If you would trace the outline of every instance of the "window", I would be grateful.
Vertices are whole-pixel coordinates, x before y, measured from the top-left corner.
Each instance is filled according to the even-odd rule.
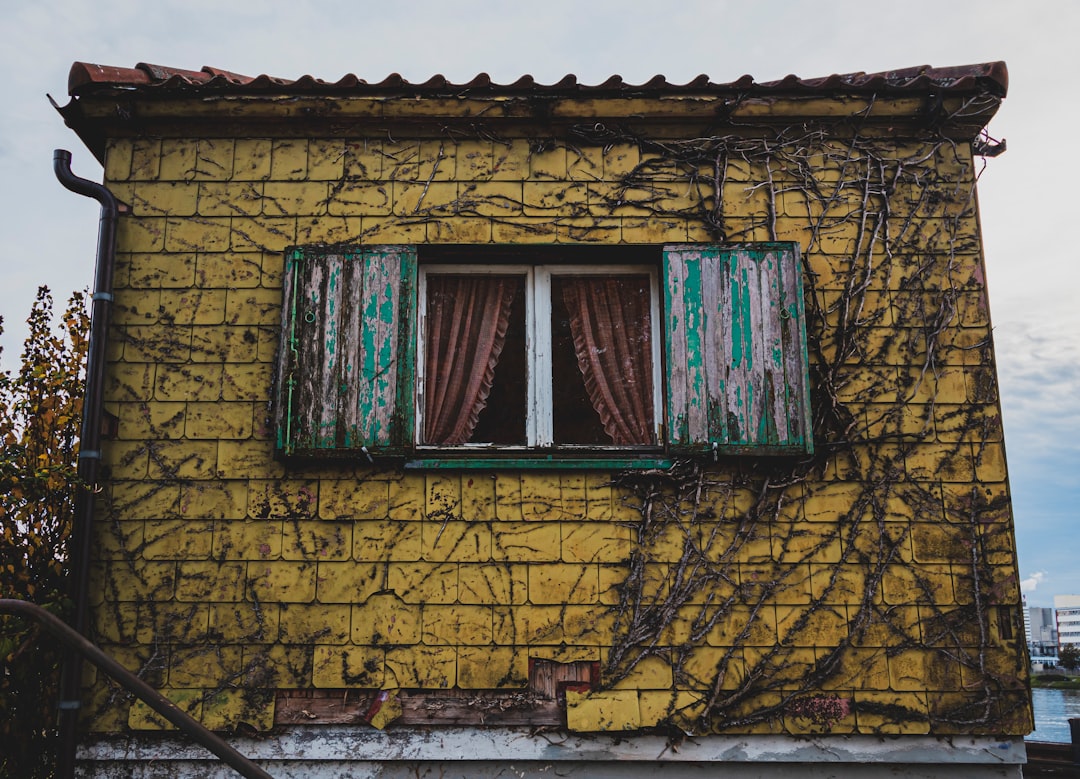
[[[811,452],[803,307],[798,252],[794,244],[757,244],[740,246],[584,247],[515,250],[511,247],[300,247],[287,256],[281,342],[274,403],[278,453],[287,457],[400,457],[420,467],[529,466],[655,466],[682,455],[773,455]]]
[[[659,298],[655,267],[642,266],[516,265],[423,265],[420,270],[420,315],[417,394],[418,442],[421,447],[595,448],[656,447],[660,441]]]

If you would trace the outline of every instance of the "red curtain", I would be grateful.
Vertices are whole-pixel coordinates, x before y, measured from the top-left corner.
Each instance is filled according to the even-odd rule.
[[[427,324],[425,366],[424,426],[423,441],[429,444],[454,445],[468,443],[490,392],[496,366],[505,341],[516,278],[482,275],[431,275],[427,276]]]
[[[570,315],[570,324],[578,366],[583,376],[590,401],[600,417],[605,430],[615,445],[654,444],[653,429],[654,422],[650,300],[647,285],[642,291],[642,280],[634,277],[584,277],[563,278],[564,300]]]

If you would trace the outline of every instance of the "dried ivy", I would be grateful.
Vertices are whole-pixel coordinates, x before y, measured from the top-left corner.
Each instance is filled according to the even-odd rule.
[[[986,412],[996,402],[988,327],[958,328],[969,307],[982,299],[974,209],[974,170],[961,178],[938,169],[939,161],[965,165],[963,149],[930,126],[905,139],[849,121],[834,126],[760,127],[734,125],[691,139],[662,139],[625,127],[594,124],[570,127],[559,139],[533,139],[532,155],[565,145],[568,154],[628,145],[637,146],[642,160],[584,217],[631,205],[658,219],[691,220],[717,242],[794,240],[808,259],[805,293],[813,407],[815,456],[792,462],[680,462],[666,472],[622,473],[614,481],[637,511],[633,549],[613,612],[615,629],[603,669],[603,685],[616,686],[647,661],[670,665],[677,690],[692,691],[689,699],[672,692],[667,724],[683,733],[777,728],[787,717],[796,731],[831,729],[855,713],[895,724],[928,722],[932,732],[1001,732],[1028,713],[1018,653],[1001,647],[1020,630],[1013,583],[1003,578],[1001,560],[1012,564],[1007,493],[972,482],[967,493],[944,493],[934,478],[910,479],[906,462],[925,442],[934,419],[949,426],[949,441],[939,447],[942,467],[951,468],[970,443],[977,464],[1000,429],[995,414]],[[908,651],[926,658],[925,709],[851,697],[850,680]],[[191,637],[183,611],[174,611],[155,624],[152,643],[136,647],[142,676],[161,679],[169,652],[188,649],[214,655],[220,636]],[[971,593],[954,604],[938,603],[932,569],[910,560],[914,517],[939,527],[951,570]],[[257,654],[198,699],[204,703],[236,687],[251,692],[253,706],[275,682],[265,654]],[[125,329],[121,335],[132,347],[181,359],[191,346],[171,329]],[[438,222],[448,214],[476,214],[476,198],[466,192],[453,202],[429,206],[422,196],[401,224]],[[803,511],[828,483],[855,490],[842,514],[809,522]],[[949,370],[961,367],[970,376],[966,402],[938,410],[938,387]],[[147,454],[163,477],[147,485],[160,491],[182,481],[179,464],[163,459],[152,439],[131,459]],[[144,545],[125,544],[114,504],[104,511],[126,558],[115,562],[135,573]],[[913,595],[911,604],[888,603],[882,594],[889,576],[907,583]],[[244,641],[260,642],[269,634],[260,602],[250,600],[258,618]],[[134,607],[157,612],[153,591],[136,587]],[[132,625],[125,604],[105,599],[117,626]],[[504,142],[493,127],[477,125],[470,132],[497,145]],[[780,640],[763,638],[779,620],[777,606],[787,614]],[[311,670],[302,663],[284,674],[299,677]],[[459,128],[444,130],[449,144],[462,135]],[[446,152],[441,148],[423,194]],[[125,633],[111,639],[126,644],[136,637]],[[328,191],[336,198],[348,176]]]
[[[929,717],[933,732],[996,732],[1028,714],[1019,654],[994,650],[1020,630],[1014,585],[989,565],[987,549],[1008,533],[1007,506],[1005,494],[987,496],[979,485],[943,512],[936,481],[907,480],[905,458],[915,453],[933,421],[939,374],[950,363],[978,364],[969,402],[947,413],[954,441],[942,461],[965,457],[962,448],[972,441],[977,463],[1000,423],[977,404],[994,401],[989,328],[970,344],[954,338],[963,293],[979,289],[961,256],[978,254],[973,172],[961,181],[937,171],[936,161],[963,158],[955,142],[929,131],[918,139],[839,133],[833,128],[745,132],[679,141],[660,141],[605,127],[583,126],[573,130],[585,143],[636,144],[644,160],[625,177],[610,206],[622,204],[632,191],[647,195],[632,202],[659,217],[700,219],[717,242],[791,239],[777,228],[799,217],[779,216],[788,200],[802,205],[809,232],[802,248],[808,261],[806,296],[816,455],[797,464],[681,463],[665,474],[623,473],[615,483],[633,492],[641,518],[634,526],[635,546],[616,609],[615,638],[604,668],[605,684],[615,686],[648,658],[671,664],[677,688],[697,692],[687,703],[672,695],[670,722],[691,732],[728,731],[801,717],[827,730],[852,712],[884,716],[893,723],[926,721],[927,710],[849,700],[827,690],[858,688],[851,675],[868,655],[892,658],[910,649],[927,655],[925,689],[958,689],[961,674],[963,694],[930,700]],[[904,507],[897,519],[932,518],[968,554],[954,561],[972,595],[960,606],[942,605],[922,566],[904,558],[912,524],[890,521],[898,503]],[[794,519],[824,478],[861,486],[849,508],[827,525]],[[883,582],[903,567],[920,610],[917,621],[900,619],[882,597]],[[777,604],[793,603],[795,617],[772,646],[752,638],[758,629],[773,630],[764,611]],[[890,384],[884,375],[858,385],[876,366],[914,365],[898,384],[893,402],[879,402]],[[720,658],[702,673],[692,659],[720,627],[727,631]],[[664,207],[673,170],[690,196],[690,204],[676,211]],[[765,540],[772,545],[760,578],[747,580],[752,545]],[[737,186],[764,206],[751,215],[730,197],[732,170],[742,171]],[[784,597],[806,587],[806,564],[826,562],[832,567],[828,577],[814,576],[811,596]],[[814,267],[837,260],[841,288],[823,288]],[[891,289],[905,320],[890,327],[881,291]],[[821,245],[838,232],[854,236],[841,256]],[[909,403],[919,395],[926,415],[915,430],[907,421]],[[814,635],[824,624],[834,642],[823,648]],[[668,554],[673,538],[682,541],[677,559]],[[844,591],[852,577],[862,582],[859,591]],[[847,615],[836,613],[838,603],[848,603]],[[813,661],[801,659],[814,646]]]

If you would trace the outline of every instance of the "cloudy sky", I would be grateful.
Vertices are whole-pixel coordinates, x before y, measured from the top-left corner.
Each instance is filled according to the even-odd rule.
[[[53,148],[69,148],[76,174],[99,181],[102,170],[51,108],[45,93],[66,104],[67,71],[74,60],[130,67],[145,62],[197,70],[207,64],[238,72],[294,78],[306,74],[334,81],[349,72],[374,82],[395,71],[415,82],[439,73],[461,83],[484,71],[505,84],[527,73],[548,84],[571,72],[585,83],[599,83],[614,73],[638,84],[659,73],[680,84],[703,73],[720,83],[751,73],[757,80],[881,70],[924,64],[943,66],[1006,60],[1010,71],[1010,93],[989,132],[1008,141],[1008,153],[989,161],[980,181],[980,199],[1022,575],[1031,605],[1050,605],[1053,594],[1080,592],[1080,320],[1074,226],[1080,216],[1067,193],[1080,177],[1080,156],[1069,139],[1080,121],[1073,51],[1080,20],[1080,3],[1001,0],[976,2],[773,1],[515,0],[380,0],[158,0],[149,4],[123,0],[2,0],[4,20],[0,30],[0,220],[7,250],[0,302],[5,327],[3,368],[13,368],[25,333],[21,325],[38,284],[48,284],[60,299],[91,283],[98,205],[61,188],[50,171]]]

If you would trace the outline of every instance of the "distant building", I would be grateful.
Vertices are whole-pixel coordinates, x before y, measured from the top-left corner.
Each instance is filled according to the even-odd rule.
[[[1029,607],[1024,612],[1026,636],[1031,657],[1054,657],[1057,653],[1057,628],[1054,616],[1054,609],[1038,607]]]
[[[1070,644],[1080,646],[1080,595],[1055,595],[1054,602],[1056,613],[1057,641],[1059,648]]]

